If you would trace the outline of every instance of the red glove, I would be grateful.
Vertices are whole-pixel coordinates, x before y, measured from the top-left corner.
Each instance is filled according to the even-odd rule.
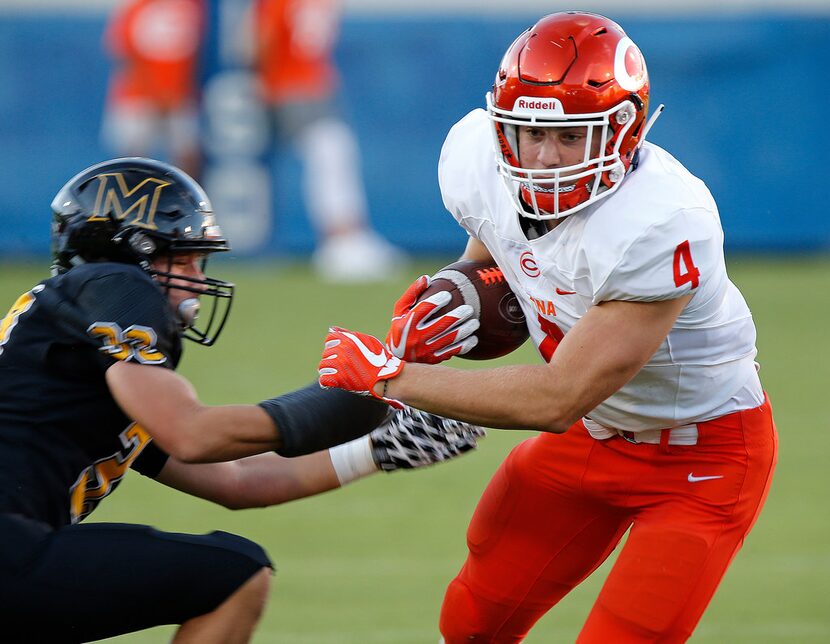
[[[405,406],[398,401],[375,393],[374,388],[378,382],[393,378],[399,374],[405,365],[400,359],[393,355],[381,341],[371,335],[354,332],[338,327],[331,327],[327,336],[319,368],[319,383],[323,388],[335,387],[381,400],[400,410]]]
[[[456,355],[465,353],[474,347],[478,341],[472,334],[479,328],[479,320],[471,319],[475,312],[472,306],[464,304],[447,313],[433,317],[433,313],[450,302],[452,296],[447,291],[439,291],[418,302],[418,298],[426,291],[430,284],[430,278],[424,275],[411,285],[395,304],[391,326],[386,339],[387,345],[395,356],[410,362],[417,362],[433,364],[446,360]]]

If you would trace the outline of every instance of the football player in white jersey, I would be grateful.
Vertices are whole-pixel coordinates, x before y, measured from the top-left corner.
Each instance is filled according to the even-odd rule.
[[[581,632],[579,642],[680,642],[688,639],[765,502],[776,460],[777,440],[771,411],[757,374],[754,324],[746,302],[726,274],[718,210],[706,186],[663,149],[644,141],[648,129],[649,79],[642,53],[615,22],[593,13],[563,12],[546,16],[516,39],[501,62],[486,110],[474,110],[451,128],[440,157],[439,180],[445,205],[470,237],[463,258],[496,261],[522,304],[532,338],[546,364],[464,371],[431,364],[468,350],[475,342],[463,317],[439,338],[422,321],[434,307],[412,306],[392,322],[396,338],[408,331],[401,355],[418,355],[418,362],[404,362],[376,338],[333,327],[320,364],[320,384],[370,394],[394,405],[404,402],[433,412],[494,427],[536,429],[543,433],[520,444],[506,459],[484,493],[468,530],[469,558],[446,592],[440,623],[445,642],[519,642],[540,617],[603,562],[630,528],[629,536]],[[429,282],[422,277],[398,304],[413,304]]]

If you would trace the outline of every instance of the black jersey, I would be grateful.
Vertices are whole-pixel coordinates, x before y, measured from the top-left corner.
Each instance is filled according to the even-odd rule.
[[[92,263],[79,266],[43,282],[21,296],[0,323],[0,512],[14,512],[57,527],[79,521],[91,512],[102,498],[112,492],[129,467],[154,477],[166,461],[166,454],[151,444],[149,434],[123,414],[108,390],[104,371],[118,359],[175,369],[181,354],[180,328],[159,285],[137,266],[112,263]]]

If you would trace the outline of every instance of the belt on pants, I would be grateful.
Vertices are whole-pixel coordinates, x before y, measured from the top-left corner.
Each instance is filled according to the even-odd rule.
[[[631,443],[638,444],[660,444],[664,442],[670,445],[689,446],[696,445],[698,441],[698,424],[692,424],[664,429],[652,429],[633,431],[607,427],[584,417],[583,423],[590,435],[597,440],[605,440],[614,436],[619,436]],[[668,433],[667,441],[663,436],[664,432]]]

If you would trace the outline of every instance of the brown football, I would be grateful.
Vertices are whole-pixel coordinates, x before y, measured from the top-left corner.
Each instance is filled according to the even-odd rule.
[[[463,304],[471,305],[481,326],[475,333],[479,343],[461,358],[480,360],[496,358],[509,354],[523,344],[529,335],[524,314],[516,296],[510,288],[500,268],[493,262],[463,260],[451,264],[438,271],[432,278],[431,284],[419,299],[423,299],[440,291],[447,291],[453,296],[449,303],[434,313],[432,317],[448,312]]]

